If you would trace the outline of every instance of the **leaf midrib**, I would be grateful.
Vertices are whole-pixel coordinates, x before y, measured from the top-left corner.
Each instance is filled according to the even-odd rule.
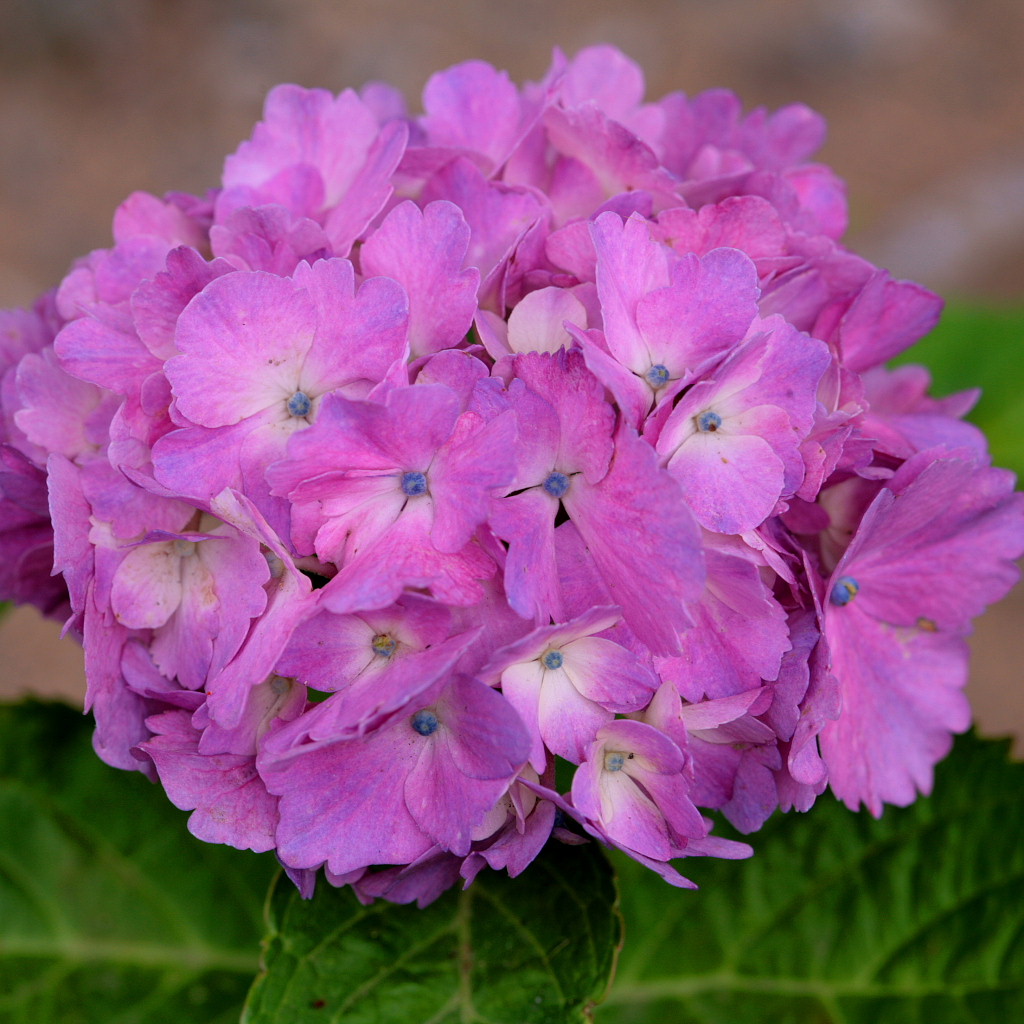
[[[0,940],[0,956],[7,958],[19,958],[67,962],[83,965],[107,964],[115,966],[151,968],[166,971],[184,970],[191,973],[217,971],[255,975],[259,965],[258,951],[254,948],[253,953],[231,952],[204,945],[169,945],[136,941],[114,942],[89,937],[84,939],[65,938],[42,941]]]
[[[797,978],[759,978],[723,972],[698,977],[660,980],[613,987],[602,1006],[648,1002],[660,999],[681,999],[710,993],[765,994],[794,997],[814,997],[824,1000],[846,997],[873,998],[901,998],[916,999],[937,995],[948,999],[1002,991],[1013,992],[1019,988],[1018,982],[1011,980],[1000,983],[952,985],[942,979],[922,985],[865,983],[854,980],[844,982],[813,980]]]

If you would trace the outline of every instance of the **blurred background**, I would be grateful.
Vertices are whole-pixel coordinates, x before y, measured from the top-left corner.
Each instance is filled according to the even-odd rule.
[[[249,135],[268,89],[282,80],[337,90],[380,78],[400,87],[417,110],[419,93],[431,72],[468,58],[481,58],[509,71],[516,82],[541,77],[555,45],[570,53],[595,42],[615,43],[646,69],[649,98],[674,90],[734,89],[749,107],[805,102],[828,117],[831,137],[819,157],[847,180],[851,212],[847,245],[898,276],[915,279],[951,298],[998,306],[1024,306],[1024,4],[1017,0],[575,0],[355,0],[0,0],[0,306],[24,305],[61,278],[74,257],[110,244],[110,220],[116,205],[133,190],[203,192],[217,183],[224,157]],[[981,730],[989,734],[1016,733],[1019,753],[1024,754],[1024,589],[1020,588],[977,623],[971,689]],[[0,695],[31,691],[79,699],[83,688],[80,651],[27,608],[0,621]],[[965,365],[961,386],[976,383]]]

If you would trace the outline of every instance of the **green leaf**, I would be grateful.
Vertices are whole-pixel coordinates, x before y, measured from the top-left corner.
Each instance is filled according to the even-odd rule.
[[[186,832],[186,820],[145,777],[105,766],[91,749],[91,722],[63,704],[0,706],[0,1019],[7,1024],[202,1024],[236,1021],[257,966],[263,899],[277,864],[270,858],[201,843]]]
[[[1024,344],[1024,309],[990,309],[965,305],[951,305],[946,308],[939,326],[929,335],[897,360],[898,364],[917,363],[926,366],[932,374],[935,393],[940,395],[975,387],[982,388],[982,397],[968,418],[984,430],[988,437],[995,465],[1008,467],[1024,478],[1024,364],[1021,359],[1021,349]]]
[[[243,1018],[244,1024],[568,1024],[590,1020],[590,1009],[607,988],[621,934],[611,870],[597,846],[567,847],[554,843],[516,880],[486,869],[466,891],[451,890],[425,909],[382,902],[363,907],[348,890],[336,890],[321,882],[313,900],[303,902],[289,882],[281,880],[271,894],[264,971],[255,984]]]
[[[1007,745],[966,735],[938,770],[934,795],[905,809],[887,808],[880,820],[850,812],[826,795],[805,815],[776,816],[752,840],[757,854],[750,861],[686,861],[686,873],[702,886],[697,893],[669,891],[640,867],[622,858],[619,864],[626,939],[615,987],[597,1015],[598,1024],[981,1024],[1024,1020],[1024,767],[1007,762]]]

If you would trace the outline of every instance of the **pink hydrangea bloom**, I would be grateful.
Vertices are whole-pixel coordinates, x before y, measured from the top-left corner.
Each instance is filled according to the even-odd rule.
[[[1024,501],[1007,472],[990,467],[984,437],[961,419],[977,396],[930,397],[927,371],[883,365],[933,327],[942,303],[922,286],[896,280],[841,244],[847,216],[841,181],[811,158],[823,139],[824,121],[801,105],[748,113],[724,90],[645,101],[642,71],[624,54],[606,45],[555,57],[542,81],[520,87],[487,63],[470,60],[431,77],[419,116],[387,85],[340,93],[280,85],[209,197],[133,195],[116,211],[112,247],[91,253],[31,309],[0,312],[0,599],[34,603],[83,642],[97,753],[111,764],[157,778],[201,839],[275,853],[304,896],[317,884],[352,885],[359,899],[425,903],[488,868],[519,875],[548,841],[609,843],[684,888],[678,857],[748,857],[751,848],[709,835],[712,808],[751,833],[777,808],[806,810],[827,787],[851,807],[907,803],[930,788],[934,765],[970,720],[963,689],[969,621],[1011,588],[1024,544]]]

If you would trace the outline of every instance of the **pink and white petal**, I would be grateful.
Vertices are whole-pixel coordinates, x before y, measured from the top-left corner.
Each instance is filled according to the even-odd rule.
[[[511,490],[518,490],[542,484],[550,472],[557,457],[560,433],[560,420],[555,406],[546,398],[529,388],[523,380],[514,377],[509,381],[507,393],[509,402],[518,419],[516,452],[517,474]]]
[[[46,524],[46,511],[52,524],[52,571],[61,573],[65,581],[74,613],[80,614],[85,606],[87,592],[93,576],[95,562],[94,549],[89,539],[89,523],[92,507],[83,488],[83,470],[64,456],[52,455],[48,458],[46,476],[47,504],[31,514],[30,523]],[[43,475],[18,453],[0,447],[5,469],[12,462],[19,478],[30,471],[33,477],[38,473],[37,487],[43,488]],[[10,507],[3,507],[9,530],[15,528]],[[0,573],[0,582],[7,584],[5,573],[13,567],[8,563]],[[12,474],[4,474],[4,483],[9,497]],[[12,592],[5,587],[4,593]]]
[[[38,446],[38,451],[24,450],[42,464],[51,453],[59,453],[73,459],[79,456],[92,453],[106,444],[111,416],[120,403],[119,399],[90,384],[71,376],[61,368],[52,349],[46,349],[39,353],[29,353],[22,357],[14,372],[15,387],[19,406],[13,414],[14,422],[33,446]]]
[[[151,732],[144,723],[153,705],[128,688],[121,672],[122,653],[129,635],[127,629],[110,620],[96,607],[91,586],[86,599],[83,629],[87,686],[84,710],[94,712],[96,727],[93,736],[93,747],[99,757],[111,766],[127,770],[143,770],[144,766],[131,753],[132,748],[150,738]]]
[[[255,126],[252,137],[225,161],[224,184],[227,193],[240,186],[254,192],[263,202],[278,201],[295,208],[292,195],[283,187],[289,171],[306,167],[323,183],[318,205],[300,211],[308,216],[318,214],[322,206],[336,206],[355,186],[376,161],[370,158],[380,146],[389,154],[378,174],[386,181],[398,160],[405,140],[404,126],[397,124],[383,131],[375,115],[353,90],[347,89],[336,96],[323,89],[307,89],[291,84],[275,87],[266,98],[263,120]],[[218,201],[218,221],[223,213],[223,194]],[[390,152],[399,141],[398,153]],[[242,205],[257,205],[248,200]]]
[[[688,732],[697,733],[714,729],[744,716],[750,708],[764,693],[763,688],[757,687],[735,695],[685,704],[681,708],[681,718]]]
[[[224,427],[211,428],[198,426],[178,428],[164,435],[153,446],[153,475],[157,482],[171,493],[199,502],[208,502],[227,487],[245,491],[245,480],[240,454],[245,438],[262,427],[274,425],[277,415],[274,410],[267,410],[259,416]]]
[[[529,739],[516,713],[497,691],[467,677],[460,677],[444,690],[435,706],[439,726],[405,783],[406,806],[418,824],[442,845],[461,856],[467,854],[474,833],[525,763],[529,749]]]
[[[779,798],[774,775],[770,768],[749,755],[742,758],[735,779],[731,798],[721,809],[727,818],[741,833],[748,834],[757,831],[779,806]]]
[[[141,544],[128,551],[114,575],[110,595],[111,609],[119,622],[131,629],[157,628],[164,625],[179,608],[183,594],[183,582],[181,572],[181,557],[173,541]]]
[[[706,431],[693,433],[668,461],[667,470],[682,484],[685,501],[700,524],[710,530],[728,534],[739,534],[760,525],[773,511],[784,487],[784,466],[768,442],[755,435],[732,435],[721,432]]]
[[[516,662],[505,667],[500,676],[501,693],[519,716],[531,739],[529,761],[534,770],[542,775],[546,767],[547,759],[539,722],[539,712],[541,692],[546,672],[537,660]]]
[[[773,680],[778,676],[783,655],[789,648],[790,642],[785,613],[766,586],[756,564],[706,545],[704,551],[707,568],[707,589],[700,603],[690,608],[696,624],[682,635],[682,655],[658,666],[664,678],[670,678],[688,701],[696,701],[704,697],[720,698],[758,686],[762,679]]]
[[[509,314],[507,328],[507,348],[513,352],[522,353],[533,351],[553,353],[572,344],[572,338],[562,324],[567,321],[582,329],[587,327],[587,311],[573,292],[564,288],[546,287],[530,292],[519,301]]]
[[[511,643],[498,649],[494,652],[482,671],[481,679],[493,684],[505,667],[521,662],[534,661],[548,648],[561,648],[571,641],[597,633],[614,626],[621,618],[618,609],[612,606],[592,606],[580,615],[568,621],[525,630]]]
[[[478,857],[481,866],[485,863],[495,870],[506,869],[510,877],[516,877],[536,858],[551,834],[557,810],[554,804],[547,801],[539,801],[535,809],[527,816],[521,832],[511,825],[507,826],[498,839],[487,847],[470,855],[460,873],[468,880],[475,876],[475,862]]]
[[[589,370],[610,392],[619,408],[624,421],[634,429],[641,429],[654,401],[654,390],[639,376],[614,358],[597,339],[602,336],[598,330],[580,331],[570,326],[569,331],[579,344]]]
[[[168,253],[165,269],[151,279],[142,282],[131,297],[132,318],[139,338],[151,353],[161,362],[178,353],[174,338],[177,321],[188,302],[215,278],[235,271],[235,267],[226,260],[218,258],[208,262],[194,249],[182,247]]]
[[[382,898],[392,903],[403,904],[415,902],[419,910],[427,907],[459,881],[460,859],[436,845],[408,865],[365,872],[352,872],[338,878],[325,871],[328,881],[338,889],[351,884],[356,897],[365,905],[373,903],[375,899]]]
[[[483,279],[480,293],[486,297],[488,290],[488,278],[501,271],[531,226],[547,219],[547,206],[534,192],[487,179],[471,160],[461,157],[450,161],[426,183],[419,201],[423,205],[435,200],[452,201],[462,212],[471,229],[470,241],[464,264],[477,268]]]
[[[154,635],[150,648],[155,664],[167,678],[177,678],[182,686],[188,689],[198,690],[205,687],[213,662],[214,637],[218,634],[220,604],[208,573],[195,556],[179,557],[179,570],[181,574],[182,594],[181,602],[175,613]]]
[[[630,850],[634,850],[655,860],[666,861],[675,854],[664,817],[654,803],[624,771],[609,772],[599,768],[600,774],[596,780],[601,810],[600,825],[610,838]],[[577,791],[577,779],[591,780],[591,773],[584,773],[582,765],[574,777],[572,792],[574,804],[579,805],[577,798],[583,794]]]
[[[682,772],[640,771],[627,766],[625,772],[632,774],[654,802],[670,829],[675,843],[681,846],[691,838],[702,838],[707,834],[708,826],[690,798],[688,781]]]
[[[292,539],[299,551],[314,550],[322,561],[340,566],[355,558],[385,535],[398,519],[407,500],[401,491],[396,476],[379,476],[329,480],[322,480],[326,493],[321,502],[314,498],[304,501],[295,500],[292,513]],[[430,505],[429,498],[421,504]]]
[[[645,87],[642,69],[615,47],[610,45],[594,45],[579,51],[568,63],[558,83],[558,97],[567,107],[577,107],[593,102],[610,117],[625,123],[627,118],[635,113],[635,109],[643,100]]]
[[[192,724],[203,731],[199,744],[203,754],[234,754],[255,756],[263,738],[275,723],[287,723],[302,715],[307,707],[308,692],[306,686],[276,674],[266,677],[263,682],[249,689],[241,721],[233,729],[224,729],[211,719],[206,708],[200,707],[192,717]]]
[[[257,541],[224,527],[217,527],[218,536],[196,545],[196,558],[203,571],[197,572],[193,582],[200,592],[209,587],[217,594],[218,603],[215,620],[210,623],[214,634],[213,670],[219,671],[237,652],[248,634],[252,621],[263,613],[268,603],[266,588],[271,579],[270,567]]]
[[[614,719],[614,714],[585,696],[576,687],[568,672],[564,669],[544,670],[538,709],[538,724],[544,743],[554,754],[578,765],[583,760],[598,731]]]
[[[562,669],[578,692],[589,700],[598,703],[610,711],[624,713],[636,711],[647,704],[658,687],[658,678],[631,651],[610,640],[595,636],[585,636],[571,640],[560,647],[564,660]],[[617,614],[609,626],[619,619]]]
[[[844,362],[849,369],[859,372],[875,367],[889,360],[929,332],[938,321],[943,303],[938,296],[913,282],[893,280],[887,271],[877,270],[846,311],[837,331]]]
[[[345,688],[379,661],[382,670],[386,662],[373,651],[372,642],[377,632],[365,619],[358,615],[339,616],[327,611],[320,611],[298,625],[275,666],[275,671],[282,675],[296,678],[318,690],[329,692]]]

